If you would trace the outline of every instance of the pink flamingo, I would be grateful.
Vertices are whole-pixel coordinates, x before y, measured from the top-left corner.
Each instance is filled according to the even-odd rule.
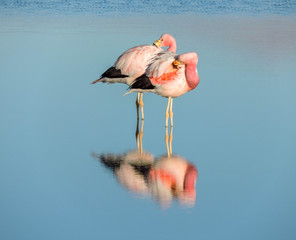
[[[132,84],[134,80],[143,74],[149,62],[154,55],[162,51],[163,51],[162,47],[168,47],[167,51],[176,52],[176,42],[173,36],[169,34],[162,34],[160,38],[153,43],[153,45],[145,45],[137,46],[127,50],[119,56],[116,62],[108,69],[102,74],[100,78],[92,82],[93,85],[98,82],[117,83],[124,83],[128,85]],[[143,93],[138,93],[136,102],[137,108],[137,115],[139,119],[139,111],[138,107],[141,106],[142,119],[144,119],[143,104]]]
[[[173,126],[173,110],[172,112],[173,99],[182,95],[196,88],[199,83],[200,79],[196,68],[198,61],[198,57],[197,53],[193,52],[184,53],[180,55],[172,52],[159,52],[157,56],[153,58],[151,62],[148,66],[144,74],[137,78],[130,87],[130,91],[125,94],[132,92],[153,92],[161,96],[168,98],[168,102],[166,110],[166,127],[168,126],[168,122],[169,114],[170,113],[171,122],[171,126]]]
[[[177,199],[182,205],[193,206],[196,200],[196,182],[198,178],[198,170],[194,165],[181,156],[174,155],[169,157],[163,156],[160,157],[155,160],[154,156],[150,153],[146,152],[139,154],[138,151],[131,151],[123,154],[100,154],[102,155],[93,154],[94,157],[99,159],[104,166],[112,171],[119,183],[130,191],[140,196],[152,196],[160,203],[162,207],[168,207],[174,199]]]
[[[196,167],[181,156],[174,155],[169,157],[164,156],[157,159],[150,169],[148,182],[152,195],[160,202],[163,207],[168,207],[172,201],[175,196],[181,204],[189,206],[194,206],[196,199],[196,192],[195,187],[198,176],[198,171]]]

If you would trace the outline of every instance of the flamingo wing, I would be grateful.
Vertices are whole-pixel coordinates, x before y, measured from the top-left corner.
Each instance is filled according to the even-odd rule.
[[[144,74],[142,75],[135,80],[129,88],[130,89],[135,89],[150,90],[154,89],[154,85],[151,82],[149,78],[146,74]]]
[[[180,72],[178,68],[174,67],[172,63],[175,61],[178,55],[172,52],[161,52],[154,58],[152,60],[146,71],[146,74],[149,78],[151,82],[154,86],[158,85],[162,85],[174,80],[177,76],[178,78],[179,72]]]
[[[152,45],[140,45],[142,46],[137,46],[127,50],[119,56],[117,60],[112,67],[111,67],[104,72],[99,79],[95,80],[92,84],[96,83],[100,81],[103,82],[114,83],[118,82],[125,83],[129,85],[138,77],[144,73],[150,59],[157,53],[164,50],[162,48]]]
[[[120,56],[119,57],[114,65],[115,68],[120,70],[122,74],[130,76],[136,78],[143,74],[144,73],[150,59],[157,53],[164,50],[162,50],[162,49],[153,45],[141,45],[143,46],[138,46],[130,49],[126,51]]]
[[[120,69],[117,69],[113,66],[111,67],[104,72],[101,76],[101,78],[123,78],[128,77],[128,75],[122,74]]]
[[[178,55],[172,52],[170,52],[165,51],[157,54],[156,56],[151,59],[149,64],[144,74],[137,78],[135,80],[130,87],[131,90],[151,90],[155,88],[156,86],[164,84],[174,79],[178,76],[178,69],[174,68],[172,64],[176,59]]]

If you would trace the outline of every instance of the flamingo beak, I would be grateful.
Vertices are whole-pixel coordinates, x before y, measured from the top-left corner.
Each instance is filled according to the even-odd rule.
[[[174,68],[178,68],[182,67],[178,65],[182,64],[177,60],[175,60],[175,62],[174,60],[172,64]]]
[[[153,44],[158,47],[160,47],[160,46],[162,42],[162,41],[163,40],[159,39],[157,40],[153,43]]]

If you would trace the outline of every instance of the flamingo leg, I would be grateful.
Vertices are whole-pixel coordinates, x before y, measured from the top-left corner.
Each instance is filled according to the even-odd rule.
[[[167,150],[167,156],[170,157],[171,156],[168,140],[169,139],[168,132],[168,128],[166,127],[165,137],[165,141]]]
[[[171,127],[170,131],[169,142],[170,154],[172,157],[172,148],[173,134],[173,127]]]
[[[171,98],[170,105],[170,113],[169,111],[170,115],[171,123],[171,127],[173,127],[173,113],[172,109],[173,105],[173,98]]]
[[[139,118],[137,118],[137,124],[135,136],[136,136],[137,148],[138,152],[140,152],[140,148],[139,133]]]
[[[169,109],[171,98],[170,96],[168,99],[168,102],[166,110],[166,115],[165,113],[166,119],[166,125],[164,126],[168,127],[168,123],[169,113]]]
[[[144,116],[143,105],[144,107],[143,98],[143,93],[139,93],[140,95],[140,99],[139,104],[141,108],[142,121],[143,119],[144,121]]]
[[[137,93],[136,105],[137,109],[137,118],[139,121],[139,108],[140,102],[139,104],[140,98],[140,93]]]
[[[142,154],[143,150],[143,145],[142,141],[143,137],[143,133],[144,119],[141,121],[141,127],[139,136],[140,148],[140,154]]]

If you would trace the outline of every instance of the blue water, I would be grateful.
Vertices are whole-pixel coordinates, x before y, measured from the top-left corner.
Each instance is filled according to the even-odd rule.
[[[6,0],[2,0],[0,6],[0,12],[7,14],[18,14],[20,13],[44,15],[61,14],[74,15],[87,14],[105,16],[112,16],[117,15],[121,16],[126,15],[137,15],[182,14],[186,13],[197,14],[223,15],[228,14],[265,15],[296,15],[296,2],[292,0],[215,0],[199,0],[179,1],[173,0],[169,1],[149,0],[112,1],[94,0],[87,1],[73,0],[47,0],[43,1],[33,0],[20,0],[16,1]]]
[[[177,239],[295,239],[296,193],[294,185],[296,178],[296,131],[295,58],[296,54],[295,5],[293,1],[277,1],[281,7],[277,7],[270,1],[263,1],[256,9],[261,9],[259,16],[250,1],[246,6],[237,1],[237,9],[247,9],[244,16],[240,16],[241,11],[230,8],[221,1],[215,2],[219,6],[225,6],[226,10],[210,10],[210,14],[203,8],[199,8],[203,16],[188,14],[188,10],[198,9],[193,1],[182,5],[177,16],[165,11],[156,15],[138,16],[144,7],[143,3],[130,1],[122,10],[126,16],[118,16],[122,8],[114,7],[118,3],[107,3],[107,9],[93,8],[95,1],[75,5],[76,1],[39,1],[2,1],[0,17],[0,239]],[[128,169],[131,177],[141,177],[138,161],[122,160],[131,151],[138,149],[135,134],[137,125],[135,95],[122,96],[128,88],[124,85],[89,84],[106,70],[124,50],[136,45],[153,43],[164,32],[171,33],[176,39],[179,53],[195,51],[199,54],[198,69],[201,81],[196,89],[174,100],[174,124],[172,146],[174,155],[193,165],[198,171],[195,203],[190,205],[182,204],[177,194],[168,206],[163,206],[157,197],[152,194],[138,194],[121,181],[118,172],[103,165],[98,156],[111,156],[120,158],[122,169]],[[167,153],[165,138],[165,111],[167,99],[153,94],[144,94],[145,121],[143,128],[143,151],[149,155],[150,166],[155,167]],[[149,11],[154,12],[154,5],[150,4]],[[198,1],[204,6],[210,2]],[[151,187],[146,179],[144,186]],[[138,9],[134,15],[133,8]]]

